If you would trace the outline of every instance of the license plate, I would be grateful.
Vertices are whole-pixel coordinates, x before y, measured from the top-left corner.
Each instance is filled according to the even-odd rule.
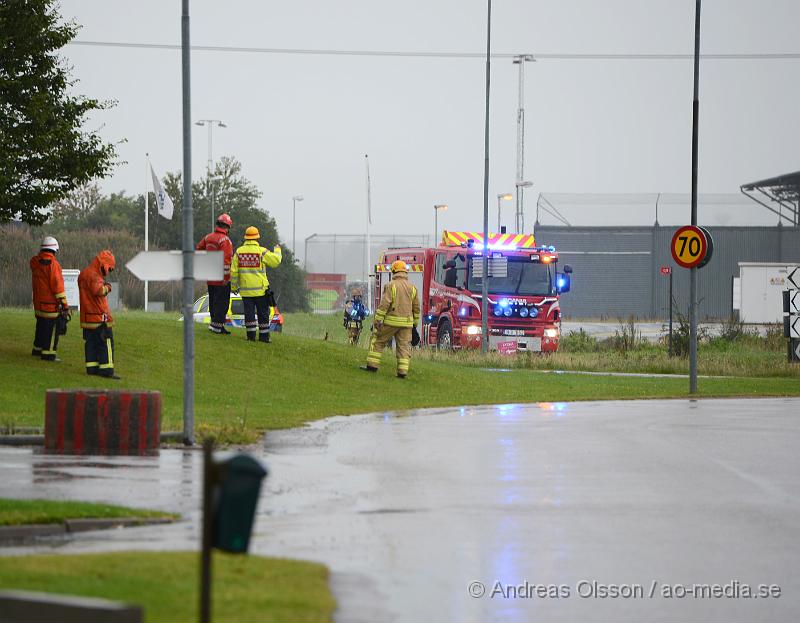
[[[524,336],[525,333],[524,330],[515,330],[507,329],[503,331],[503,334],[507,336]]]

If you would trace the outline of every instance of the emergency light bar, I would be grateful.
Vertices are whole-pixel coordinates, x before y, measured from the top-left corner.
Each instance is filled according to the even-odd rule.
[[[533,234],[504,234],[490,233],[488,236],[488,248],[492,250],[503,250],[530,249],[535,248],[535,239]],[[483,234],[478,232],[458,231],[450,231],[444,230],[441,244],[444,246],[472,247],[476,249],[484,249],[484,244]]]
[[[386,264],[375,264],[375,273],[391,273],[391,263]],[[409,272],[423,272],[424,268],[424,264],[408,264],[407,262],[406,266]]]

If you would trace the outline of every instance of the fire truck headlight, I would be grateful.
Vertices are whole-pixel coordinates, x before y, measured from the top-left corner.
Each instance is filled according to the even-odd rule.
[[[519,316],[523,318],[528,317],[529,313],[529,311],[527,307],[521,307],[519,310]]]
[[[548,328],[544,330],[544,336],[550,338],[557,338],[558,336],[558,329],[554,328]]]
[[[482,331],[481,326],[477,325],[471,325],[467,327],[467,334],[470,335],[476,335],[481,334]]]
[[[493,314],[496,316],[502,316],[503,312],[503,310],[499,305],[495,305],[495,306],[493,310]]]
[[[503,315],[506,317],[508,317],[512,316],[513,311],[512,310],[510,307],[506,307],[503,311]]]
[[[539,311],[538,308],[534,307],[530,307],[529,310],[529,315],[531,318],[535,318],[539,315]]]

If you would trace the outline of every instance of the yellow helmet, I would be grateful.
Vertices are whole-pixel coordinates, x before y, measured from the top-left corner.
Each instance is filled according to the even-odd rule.
[[[245,231],[244,240],[256,240],[260,239],[260,233],[257,227],[253,226],[249,226]]]
[[[408,268],[406,262],[402,260],[397,260],[392,263],[391,268],[391,273],[408,272]]]

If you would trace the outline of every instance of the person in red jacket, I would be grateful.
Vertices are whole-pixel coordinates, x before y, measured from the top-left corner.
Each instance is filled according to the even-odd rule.
[[[69,317],[69,308],[66,296],[61,266],[56,257],[59,250],[58,240],[51,236],[46,236],[43,240],[39,253],[30,259],[32,278],[33,303],[36,319],[36,327],[32,355],[48,361],[61,361],[57,356],[58,335],[57,324],[60,316]]]
[[[217,334],[231,334],[225,327],[225,322],[229,306],[231,289],[230,284],[230,270],[233,248],[228,233],[232,225],[232,218],[227,213],[219,216],[216,222],[215,231],[206,235],[196,246],[196,250],[217,251],[223,251],[224,263],[224,277],[222,281],[207,281],[209,309],[211,321],[209,327],[210,331]]]
[[[87,374],[119,379],[114,370],[114,355],[113,320],[106,298],[112,288],[106,279],[115,268],[115,258],[110,250],[102,250],[88,266],[81,271],[78,280],[80,299],[80,322],[85,342],[85,357]]]

